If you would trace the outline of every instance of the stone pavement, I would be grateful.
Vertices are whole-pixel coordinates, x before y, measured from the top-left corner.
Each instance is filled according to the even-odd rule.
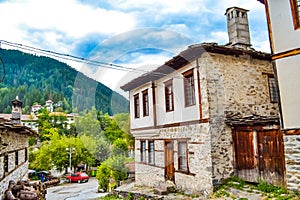
[[[182,193],[171,193],[164,195],[157,194],[157,193],[154,188],[135,186],[135,182],[131,182],[122,185],[114,190],[113,194],[118,195],[121,197],[126,198],[128,194],[134,199],[138,199],[142,198],[146,200],[183,200],[181,199],[190,200],[204,200],[208,199],[215,200],[228,200],[237,199],[258,200],[262,200],[266,198],[263,195],[257,191],[255,191],[249,192],[240,190],[233,188],[227,188],[226,193],[231,195],[228,197],[224,196],[224,197],[217,198],[209,197],[204,197],[206,196],[199,197],[188,195],[186,195]]]

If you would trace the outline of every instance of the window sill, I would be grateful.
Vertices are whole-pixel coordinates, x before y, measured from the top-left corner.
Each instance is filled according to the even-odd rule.
[[[189,175],[194,176],[197,174],[191,173],[189,171],[177,170],[176,170],[177,174],[178,173]]]

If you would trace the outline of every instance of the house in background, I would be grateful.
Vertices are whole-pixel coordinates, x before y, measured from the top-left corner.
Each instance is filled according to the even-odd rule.
[[[75,114],[73,113],[67,114],[63,112],[52,112],[50,113],[49,114],[49,115],[52,119],[52,123],[56,124],[60,124],[65,128],[69,129],[71,128],[71,124],[74,124],[75,122],[74,117],[75,119]]]
[[[22,114],[21,119],[21,121],[22,125],[27,127],[37,132],[38,133],[37,117],[35,115],[31,114],[30,115],[26,114]],[[7,114],[2,113],[0,114],[0,118],[1,118],[5,120],[10,120],[11,118],[11,114]]]
[[[39,132],[38,127],[38,116],[37,112],[43,108],[45,108],[49,111],[49,115],[52,119],[52,122],[57,124],[62,123],[65,128],[70,129],[71,125],[75,123],[75,114],[73,113],[69,113],[69,114],[62,112],[53,112],[53,101],[51,100],[47,100],[45,104],[45,106],[39,105],[39,104],[31,106],[31,114],[22,114],[21,117],[21,121],[22,125],[26,126],[35,131],[38,133]],[[6,114],[0,113],[0,118],[7,119],[5,120],[10,120],[11,116],[11,114]]]
[[[258,0],[266,6],[265,7],[268,24],[270,42],[271,46],[272,60],[274,64],[275,73],[277,78],[278,88],[280,99],[280,111],[282,131],[284,135],[284,147],[286,168],[287,186],[288,189],[296,190],[300,189],[300,127],[300,120],[299,116],[300,110],[300,93],[298,92],[300,87],[300,81],[299,77],[300,73],[300,0]]]
[[[17,99],[12,101],[12,112],[10,121],[0,117],[0,199],[4,199],[4,193],[8,187],[10,179],[16,182],[20,180],[27,180],[28,164],[28,136],[39,136],[36,132],[25,126],[21,125],[22,107],[22,102]]]
[[[137,185],[156,187],[166,184],[170,181],[174,183],[178,189],[187,193],[198,194],[210,194],[216,185],[226,178],[236,175],[246,180],[256,182],[260,179],[279,185],[284,185],[284,158],[282,136],[280,129],[277,103],[278,99],[270,53],[259,52],[251,48],[247,10],[235,7],[226,10],[229,39],[229,45],[219,45],[215,43],[205,43],[192,45],[155,70],[139,77],[120,87],[125,91],[129,91],[130,105],[131,132],[135,138],[135,168],[136,172],[135,179]]]

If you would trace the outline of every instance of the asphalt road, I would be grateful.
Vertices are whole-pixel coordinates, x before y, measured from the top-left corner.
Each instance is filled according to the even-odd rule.
[[[107,195],[107,193],[97,193],[97,191],[98,183],[96,179],[92,177],[87,183],[64,183],[57,186],[51,187],[47,189],[47,191],[46,200],[94,200],[98,199],[103,196]]]

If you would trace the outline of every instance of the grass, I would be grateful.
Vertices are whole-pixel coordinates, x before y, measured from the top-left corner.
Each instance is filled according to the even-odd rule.
[[[233,188],[251,193],[254,192],[258,193],[263,194],[265,200],[271,199],[274,200],[289,200],[300,199],[300,193],[296,192],[290,191],[282,187],[275,186],[260,180],[258,184],[249,184],[245,182],[245,181],[241,179],[236,177],[232,177],[225,180],[223,184],[219,186],[215,192],[214,193],[213,197],[219,198],[220,197],[229,197],[233,199],[238,199],[231,194],[230,195],[229,188]],[[245,200],[248,198],[239,198],[239,200]]]

